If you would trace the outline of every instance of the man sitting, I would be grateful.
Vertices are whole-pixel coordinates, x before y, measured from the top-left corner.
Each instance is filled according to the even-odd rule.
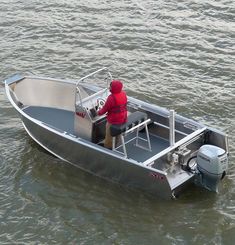
[[[116,124],[120,125],[121,124],[125,124],[127,121],[127,97],[125,91],[122,90],[123,86],[122,82],[118,80],[113,80],[110,84],[110,91],[111,93],[108,97],[104,105],[97,113],[100,116],[106,113],[107,113],[107,117],[106,130],[104,145],[107,148],[112,149],[112,137],[110,133],[110,127],[112,124]],[[118,141],[117,139],[116,142]]]

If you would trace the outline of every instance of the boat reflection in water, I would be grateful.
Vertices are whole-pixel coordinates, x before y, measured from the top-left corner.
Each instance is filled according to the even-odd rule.
[[[112,136],[120,135],[121,142],[116,146],[114,137],[112,150],[106,149],[101,145],[105,136],[106,115],[98,116],[93,112],[101,107],[109,94],[109,85],[113,78],[107,68],[102,68],[76,81],[71,81],[33,76],[14,75],[5,81],[5,88],[7,96],[13,107],[18,111],[26,131],[38,144],[57,157],[93,174],[130,187],[140,189],[156,196],[167,198],[174,197],[184,190],[188,185],[194,183],[209,190],[217,192],[220,180],[224,177],[228,168],[228,150],[227,137],[224,133],[187,118],[178,115],[173,110],[169,110],[129,97],[127,106],[128,112],[128,122],[124,125],[112,129]]]

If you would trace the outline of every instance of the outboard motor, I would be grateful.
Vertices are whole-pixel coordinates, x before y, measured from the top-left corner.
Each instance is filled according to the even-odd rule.
[[[209,190],[212,191],[218,192],[218,185],[219,181],[223,179],[226,174],[226,172],[228,168],[228,159],[226,151],[223,149],[213,145],[204,145],[202,146],[201,146],[197,154],[197,169],[198,174],[196,178],[196,183],[199,184]]]

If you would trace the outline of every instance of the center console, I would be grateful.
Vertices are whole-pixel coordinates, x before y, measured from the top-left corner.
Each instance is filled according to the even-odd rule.
[[[99,116],[97,115],[97,111],[103,106],[108,95],[107,89],[104,89],[82,100],[75,104],[74,129],[75,133],[77,136],[90,141],[94,143],[98,143],[104,139],[105,135],[106,116],[105,115]]]

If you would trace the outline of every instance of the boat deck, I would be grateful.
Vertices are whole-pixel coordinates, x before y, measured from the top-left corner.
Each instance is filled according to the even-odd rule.
[[[31,106],[23,108],[25,109],[22,110],[31,117],[43,122],[48,125],[52,126],[53,128],[61,130],[66,132],[70,134],[74,134],[74,112],[60,109],[45,107]]]
[[[43,122],[49,126],[55,129],[61,130],[66,132],[69,134],[75,135],[74,128],[74,112],[60,109],[34,106],[24,107],[23,111],[31,117]],[[134,138],[135,135],[131,134],[125,137],[126,147],[127,153],[129,158],[133,159],[139,162],[143,162],[161,151],[169,146],[169,141],[155,135],[150,134],[150,139],[152,151],[149,151],[136,146],[135,144],[136,142]],[[146,138],[145,132],[140,133],[140,137]],[[122,147],[119,147],[120,152],[122,152]],[[148,144],[145,142],[143,142],[143,146]],[[140,143],[142,145],[141,140]]]

